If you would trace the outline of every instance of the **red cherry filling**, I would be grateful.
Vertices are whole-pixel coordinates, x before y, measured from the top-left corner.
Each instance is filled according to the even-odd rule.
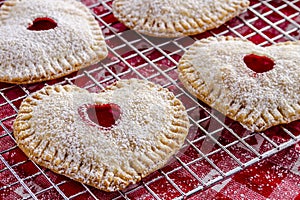
[[[43,18],[36,18],[33,22],[27,29],[29,30],[36,31],[40,31],[53,29],[58,26],[57,25],[57,24],[54,20],[50,18],[45,17]]]
[[[261,73],[269,71],[273,69],[275,64],[273,60],[265,56],[261,56],[253,54],[249,54],[244,57],[244,61],[248,68],[249,68],[255,72],[257,73]]]
[[[93,104],[89,104],[83,106],[78,109],[79,114],[84,121],[90,125],[94,126],[98,125],[105,128],[109,128],[116,124],[117,120],[120,118],[121,112],[120,107],[116,104],[99,104],[91,105]]]

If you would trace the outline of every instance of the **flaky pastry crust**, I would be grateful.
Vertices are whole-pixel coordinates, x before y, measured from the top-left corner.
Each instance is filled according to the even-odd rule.
[[[177,37],[189,35],[195,35],[206,31],[218,27],[241,13],[242,11],[246,10],[249,5],[249,0],[170,0],[114,0],[112,7],[114,16],[121,22],[131,29],[144,34],[157,37],[164,37],[168,38],[173,37]]]
[[[0,13],[0,81],[9,83],[24,84],[49,80],[61,77],[96,63],[105,58],[107,54],[106,46],[101,29],[87,7],[75,0],[8,0],[1,6]],[[56,27],[48,30],[42,30],[38,31],[29,29],[36,19],[42,19],[47,18],[53,20],[57,25]]]
[[[70,85],[47,86],[31,95],[24,100],[20,107],[18,115],[14,123],[14,135],[18,145],[31,160],[53,171],[78,181],[95,187],[105,191],[111,191],[120,190],[139,181],[144,177],[165,165],[170,158],[181,148],[188,133],[189,125],[188,117],[184,106],[172,93],[158,85],[142,80],[130,79],[119,81],[108,87],[101,93],[90,93],[83,89]],[[122,113],[117,123],[108,129],[98,126],[93,126],[82,119],[78,109],[83,105],[96,104],[100,105],[109,103],[118,104]]]
[[[222,113],[232,119],[238,121],[246,128],[252,131],[264,131],[272,126],[289,123],[300,119],[300,86],[299,82],[300,78],[300,42],[287,42],[265,47],[260,47],[249,41],[237,38],[224,36],[219,38],[211,37],[196,41],[184,55],[179,62],[178,68],[179,74],[179,78],[187,90],[199,99]],[[265,56],[273,60],[275,64],[273,69],[262,73],[257,73],[249,68],[244,61],[244,56],[254,54],[260,56]]]

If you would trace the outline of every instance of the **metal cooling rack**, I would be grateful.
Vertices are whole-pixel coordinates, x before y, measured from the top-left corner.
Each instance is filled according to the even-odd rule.
[[[111,10],[112,0],[84,0],[84,2],[91,10],[101,26],[107,42],[109,53],[108,58],[100,63],[60,79],[43,83],[28,85],[20,85],[0,84],[0,199],[186,199],[255,163],[297,143],[300,139],[298,122],[272,128],[266,132],[258,133],[252,133],[244,129],[237,123],[226,118],[215,110],[210,108],[191,96],[183,87],[177,77],[176,67],[181,56],[195,40],[210,36],[230,35],[248,39],[261,46],[271,45],[280,41],[296,40],[300,39],[300,0],[253,0],[248,10],[219,28],[193,37],[186,37],[171,39],[159,39],[142,35],[127,29],[113,17]],[[132,77],[149,80],[170,89],[185,104],[192,124],[189,135],[181,151],[163,168],[145,178],[139,184],[131,186],[127,190],[111,193],[105,193],[91,187],[77,183],[39,166],[27,159],[25,155],[18,149],[12,134],[12,124],[17,114],[20,102],[31,93],[48,84],[74,84],[94,92],[99,92],[106,86],[117,80]]]

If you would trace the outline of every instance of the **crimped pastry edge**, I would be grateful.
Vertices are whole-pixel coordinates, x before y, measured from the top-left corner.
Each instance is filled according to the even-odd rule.
[[[47,86],[28,97],[24,100],[20,107],[20,111],[13,125],[14,129],[14,135],[18,145],[29,158],[38,164],[55,172],[66,176],[77,181],[84,183],[108,192],[125,189],[128,185],[136,183],[151,173],[165,165],[173,154],[177,152],[182,145],[185,137],[188,133],[189,124],[186,112],[183,104],[170,93],[170,103],[174,104],[174,111],[172,119],[173,129],[168,137],[175,137],[168,139],[172,142],[177,141],[176,147],[165,152],[168,159],[161,160],[154,166],[133,177],[121,178],[116,175],[109,181],[107,180],[98,180],[93,177],[88,177],[88,181],[81,178],[75,178],[70,174],[63,171],[59,168],[53,168],[53,163],[43,160],[45,157],[38,158],[31,152],[35,149],[27,150],[28,146],[21,141],[27,136],[23,134],[26,130],[30,129],[30,124],[26,123],[32,113],[31,106],[35,106],[38,102],[43,100],[43,97],[59,92],[71,91],[81,92],[86,95],[88,92],[75,86],[65,85],[66,86],[57,85],[55,86]],[[123,87],[122,84],[126,83],[127,80],[122,80],[106,88],[105,90],[114,90],[119,87]],[[149,82],[146,84],[159,90],[165,90],[167,93],[167,89],[164,89],[152,83]],[[137,82],[142,83],[143,81],[131,79],[127,81],[131,83]],[[100,173],[93,170],[93,174]],[[137,161],[136,164],[139,165],[141,161]],[[103,169],[98,169],[103,172]]]
[[[56,62],[51,58],[50,66],[55,66],[59,63],[61,66],[68,65],[69,70],[62,67],[65,70],[61,72],[55,67],[52,67],[52,70],[56,70],[55,73],[51,72],[47,72],[46,76],[42,75],[36,76],[26,76],[22,77],[12,78],[8,75],[6,76],[0,77],[0,81],[2,82],[14,84],[30,84],[45,81],[56,79],[65,76],[96,63],[102,60],[106,57],[108,53],[102,32],[99,26],[92,15],[89,9],[80,2],[72,0],[68,0],[64,1],[76,6],[77,8],[82,10],[86,14],[86,18],[85,18],[88,22],[91,28],[95,42],[89,47],[87,47],[86,51],[79,52],[78,54],[82,54],[86,57],[90,57],[92,59],[81,61],[80,55],[70,55],[64,58],[60,58],[62,63]],[[13,8],[19,1],[17,0],[7,0],[2,4],[0,11],[0,19],[5,19],[8,15],[10,11],[11,13]],[[38,63],[32,63],[29,61],[27,61],[29,65],[33,65],[38,70]],[[73,65],[70,61],[71,59],[73,63],[77,63]]]
[[[131,16],[131,13],[123,13],[124,8],[122,7],[127,7],[123,0],[114,0],[112,7],[113,13],[115,17],[129,28],[143,34],[155,37],[170,38],[186,36],[199,34],[212,29],[217,28],[222,25],[226,22],[235,17],[248,8],[250,2],[246,0],[247,1],[242,2],[238,0],[231,2],[232,3],[231,7],[227,5],[220,7],[218,11],[216,11],[219,15],[212,15],[216,13],[208,13],[206,17],[202,17],[206,19],[193,18],[189,18],[190,21],[183,20],[179,22],[177,21],[172,21],[172,19],[163,19],[155,17],[146,19],[140,18],[129,18],[126,16]],[[159,27],[155,27],[154,24],[160,24]],[[151,24],[144,24],[144,22],[149,23],[150,20]],[[221,15],[219,14],[225,12]],[[136,21],[131,21],[134,19]],[[163,26],[166,28],[161,28]],[[214,18],[210,17],[214,16]]]
[[[204,45],[208,45],[212,42],[235,41],[240,41],[253,44],[253,43],[245,39],[229,36],[223,36],[219,37],[210,37],[200,40],[196,41],[184,55],[179,62],[178,67],[179,75],[179,79],[185,88],[194,96],[206,104],[211,106],[222,113],[226,116],[236,121],[239,121],[242,126],[247,129],[254,132],[261,132],[266,130],[271,127],[282,124],[286,124],[294,121],[299,120],[300,106],[300,100],[297,105],[287,107],[296,107],[295,110],[296,115],[292,116],[289,118],[284,117],[286,114],[277,115],[276,112],[289,112],[288,110],[278,111],[274,110],[272,115],[276,113],[277,120],[266,121],[262,115],[266,115],[268,113],[261,113],[255,121],[247,119],[242,119],[237,115],[239,111],[238,108],[243,107],[243,104],[234,104],[234,108],[226,107],[220,107],[212,105],[217,100],[215,99],[213,100],[209,98],[209,90],[205,87],[206,83],[198,77],[196,70],[192,66],[189,61],[190,60],[189,55],[196,51],[197,51],[197,47]],[[296,45],[300,45],[299,41],[291,42],[290,40],[286,42],[279,43],[272,45],[275,46]]]

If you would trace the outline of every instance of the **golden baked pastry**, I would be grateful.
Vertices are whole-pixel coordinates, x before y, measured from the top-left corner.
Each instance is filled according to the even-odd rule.
[[[48,86],[26,98],[21,104],[18,115],[14,123],[14,135],[18,145],[31,160],[53,171],[78,181],[95,187],[105,191],[113,191],[123,189],[130,184],[134,184],[152,172],[164,166],[170,158],[174,154],[181,148],[188,133],[189,123],[186,111],[182,103],[168,90],[150,82],[136,79],[120,80],[100,93],[90,93],[83,89],[71,85],[59,86]]]
[[[179,78],[188,91],[199,99],[222,113],[232,119],[238,121],[246,128],[252,131],[264,131],[272,126],[289,123],[300,119],[300,86],[299,82],[300,78],[300,42],[287,42],[265,47],[260,47],[249,41],[231,37],[220,37],[218,38],[211,37],[195,42],[183,56],[179,62]]]
[[[0,47],[1,51],[0,58],[0,81],[19,84],[24,83],[31,83],[58,78],[71,73],[80,69],[96,63],[106,57],[107,53],[106,45],[99,25],[90,12],[88,8],[81,3],[75,0],[6,0],[0,10]]]
[[[216,28],[238,15],[243,11],[246,10],[249,5],[249,0],[114,0],[112,6],[113,14],[120,22],[124,23],[127,27],[143,34],[159,37],[177,37],[187,35],[193,35],[201,33],[211,29]]]

